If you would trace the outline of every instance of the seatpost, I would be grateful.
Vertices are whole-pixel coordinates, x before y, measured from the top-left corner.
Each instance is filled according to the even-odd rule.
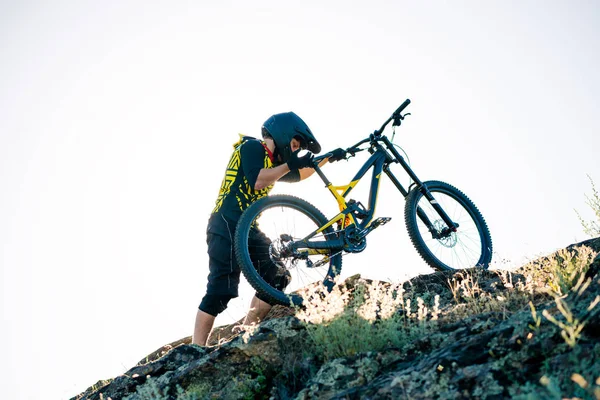
[[[326,187],[327,187],[332,184],[324,174],[318,164],[319,163],[315,163],[313,167],[315,171],[320,177],[323,181],[325,183]]]

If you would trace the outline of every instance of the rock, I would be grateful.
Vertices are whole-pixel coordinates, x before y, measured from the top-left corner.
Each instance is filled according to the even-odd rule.
[[[396,317],[405,323],[391,333],[408,335],[413,325],[418,333],[406,336],[400,345],[326,361],[315,352],[312,338],[315,333],[293,315],[293,309],[275,306],[268,317],[252,332],[234,333],[233,329],[238,323],[215,329],[211,338],[213,346],[206,348],[190,345],[191,338],[184,338],[157,349],[124,374],[113,379],[99,382],[71,400],[92,399],[164,400],[219,399],[362,399],[395,398],[499,399],[534,396],[538,398],[566,397],[591,398],[593,390],[600,390],[600,384],[593,382],[600,374],[600,307],[593,307],[600,294],[600,281],[596,271],[590,275],[596,277],[584,293],[570,292],[558,300],[530,284],[527,290],[517,288],[516,282],[525,282],[526,275],[535,270],[541,283],[547,281],[549,272],[534,268],[543,264],[540,260],[515,273],[511,283],[500,272],[479,270],[435,273],[417,277],[404,284],[405,298],[422,299],[429,307],[437,294],[442,305],[439,318],[422,326],[408,319],[407,313],[399,310]],[[576,338],[576,346],[567,345],[560,328],[546,316],[567,325],[584,321],[586,325]],[[476,282],[476,294],[467,296],[457,294],[452,285],[470,284]],[[580,373],[589,385],[585,391],[570,378]],[[343,284],[350,289],[362,284],[359,276],[353,276]],[[582,242],[599,251],[600,238]],[[376,321],[366,325],[368,330],[377,326]],[[591,267],[596,268],[600,261],[597,257]],[[563,301],[568,307],[558,306],[557,301]],[[546,389],[540,381],[551,382]],[[529,302],[536,308],[532,314]],[[565,313],[572,313],[570,322]]]
[[[380,364],[377,362],[375,354],[368,354],[363,356],[359,356],[354,359],[337,359],[323,365],[314,378],[309,381],[306,388],[298,394],[297,399],[309,399],[313,398],[328,399],[335,398],[339,392],[350,388],[354,388],[364,386],[374,379],[380,369]]]

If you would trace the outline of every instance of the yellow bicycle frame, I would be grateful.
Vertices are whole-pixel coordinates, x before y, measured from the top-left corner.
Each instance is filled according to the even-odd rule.
[[[340,209],[340,213],[335,216],[305,239],[307,240],[315,235],[323,232],[338,222],[340,229],[344,229],[353,224],[362,229],[368,227],[373,220],[376,207],[381,175],[385,161],[392,158],[382,148],[373,153],[371,157],[367,160],[349,184],[338,186],[332,184],[317,165],[314,169],[324,182],[329,190],[336,200]],[[373,167],[373,173],[371,183],[369,198],[369,205],[367,211],[368,216],[359,222],[349,208],[346,197],[364,176],[371,167]],[[323,254],[323,249],[307,249],[309,254]]]

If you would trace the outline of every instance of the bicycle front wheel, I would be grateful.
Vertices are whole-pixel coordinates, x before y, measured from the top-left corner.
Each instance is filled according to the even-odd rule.
[[[245,277],[255,290],[272,304],[293,305],[301,305],[303,301],[302,296],[296,291],[317,282],[324,283],[326,287],[332,288],[334,278],[340,273],[342,262],[341,251],[321,249],[294,248],[294,242],[302,240],[327,223],[327,219],[316,207],[301,199],[287,195],[275,195],[265,197],[255,202],[244,212],[237,225],[234,241],[236,258]],[[307,240],[321,243],[334,240],[337,235],[331,226]],[[264,272],[269,269],[276,272]],[[274,279],[275,275],[283,278]]]
[[[456,231],[451,231],[430,203],[417,188],[413,189],[407,197],[405,207],[405,217],[407,229],[411,240],[415,248],[428,265],[437,270],[453,270],[477,267],[488,268],[492,257],[492,239],[487,225],[479,210],[467,196],[455,187],[446,183],[437,181],[429,181],[424,184],[437,202],[454,223],[458,224]],[[429,227],[424,221],[428,221]]]

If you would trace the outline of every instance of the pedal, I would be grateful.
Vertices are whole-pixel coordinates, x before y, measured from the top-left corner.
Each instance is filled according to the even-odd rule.
[[[371,229],[374,229],[389,222],[392,219],[389,217],[380,217],[376,219],[369,225],[373,228]]]
[[[378,227],[385,224],[391,220],[391,218],[389,217],[379,217],[371,222],[368,227],[360,232],[359,233],[357,237],[362,238],[366,237],[369,233]]]

